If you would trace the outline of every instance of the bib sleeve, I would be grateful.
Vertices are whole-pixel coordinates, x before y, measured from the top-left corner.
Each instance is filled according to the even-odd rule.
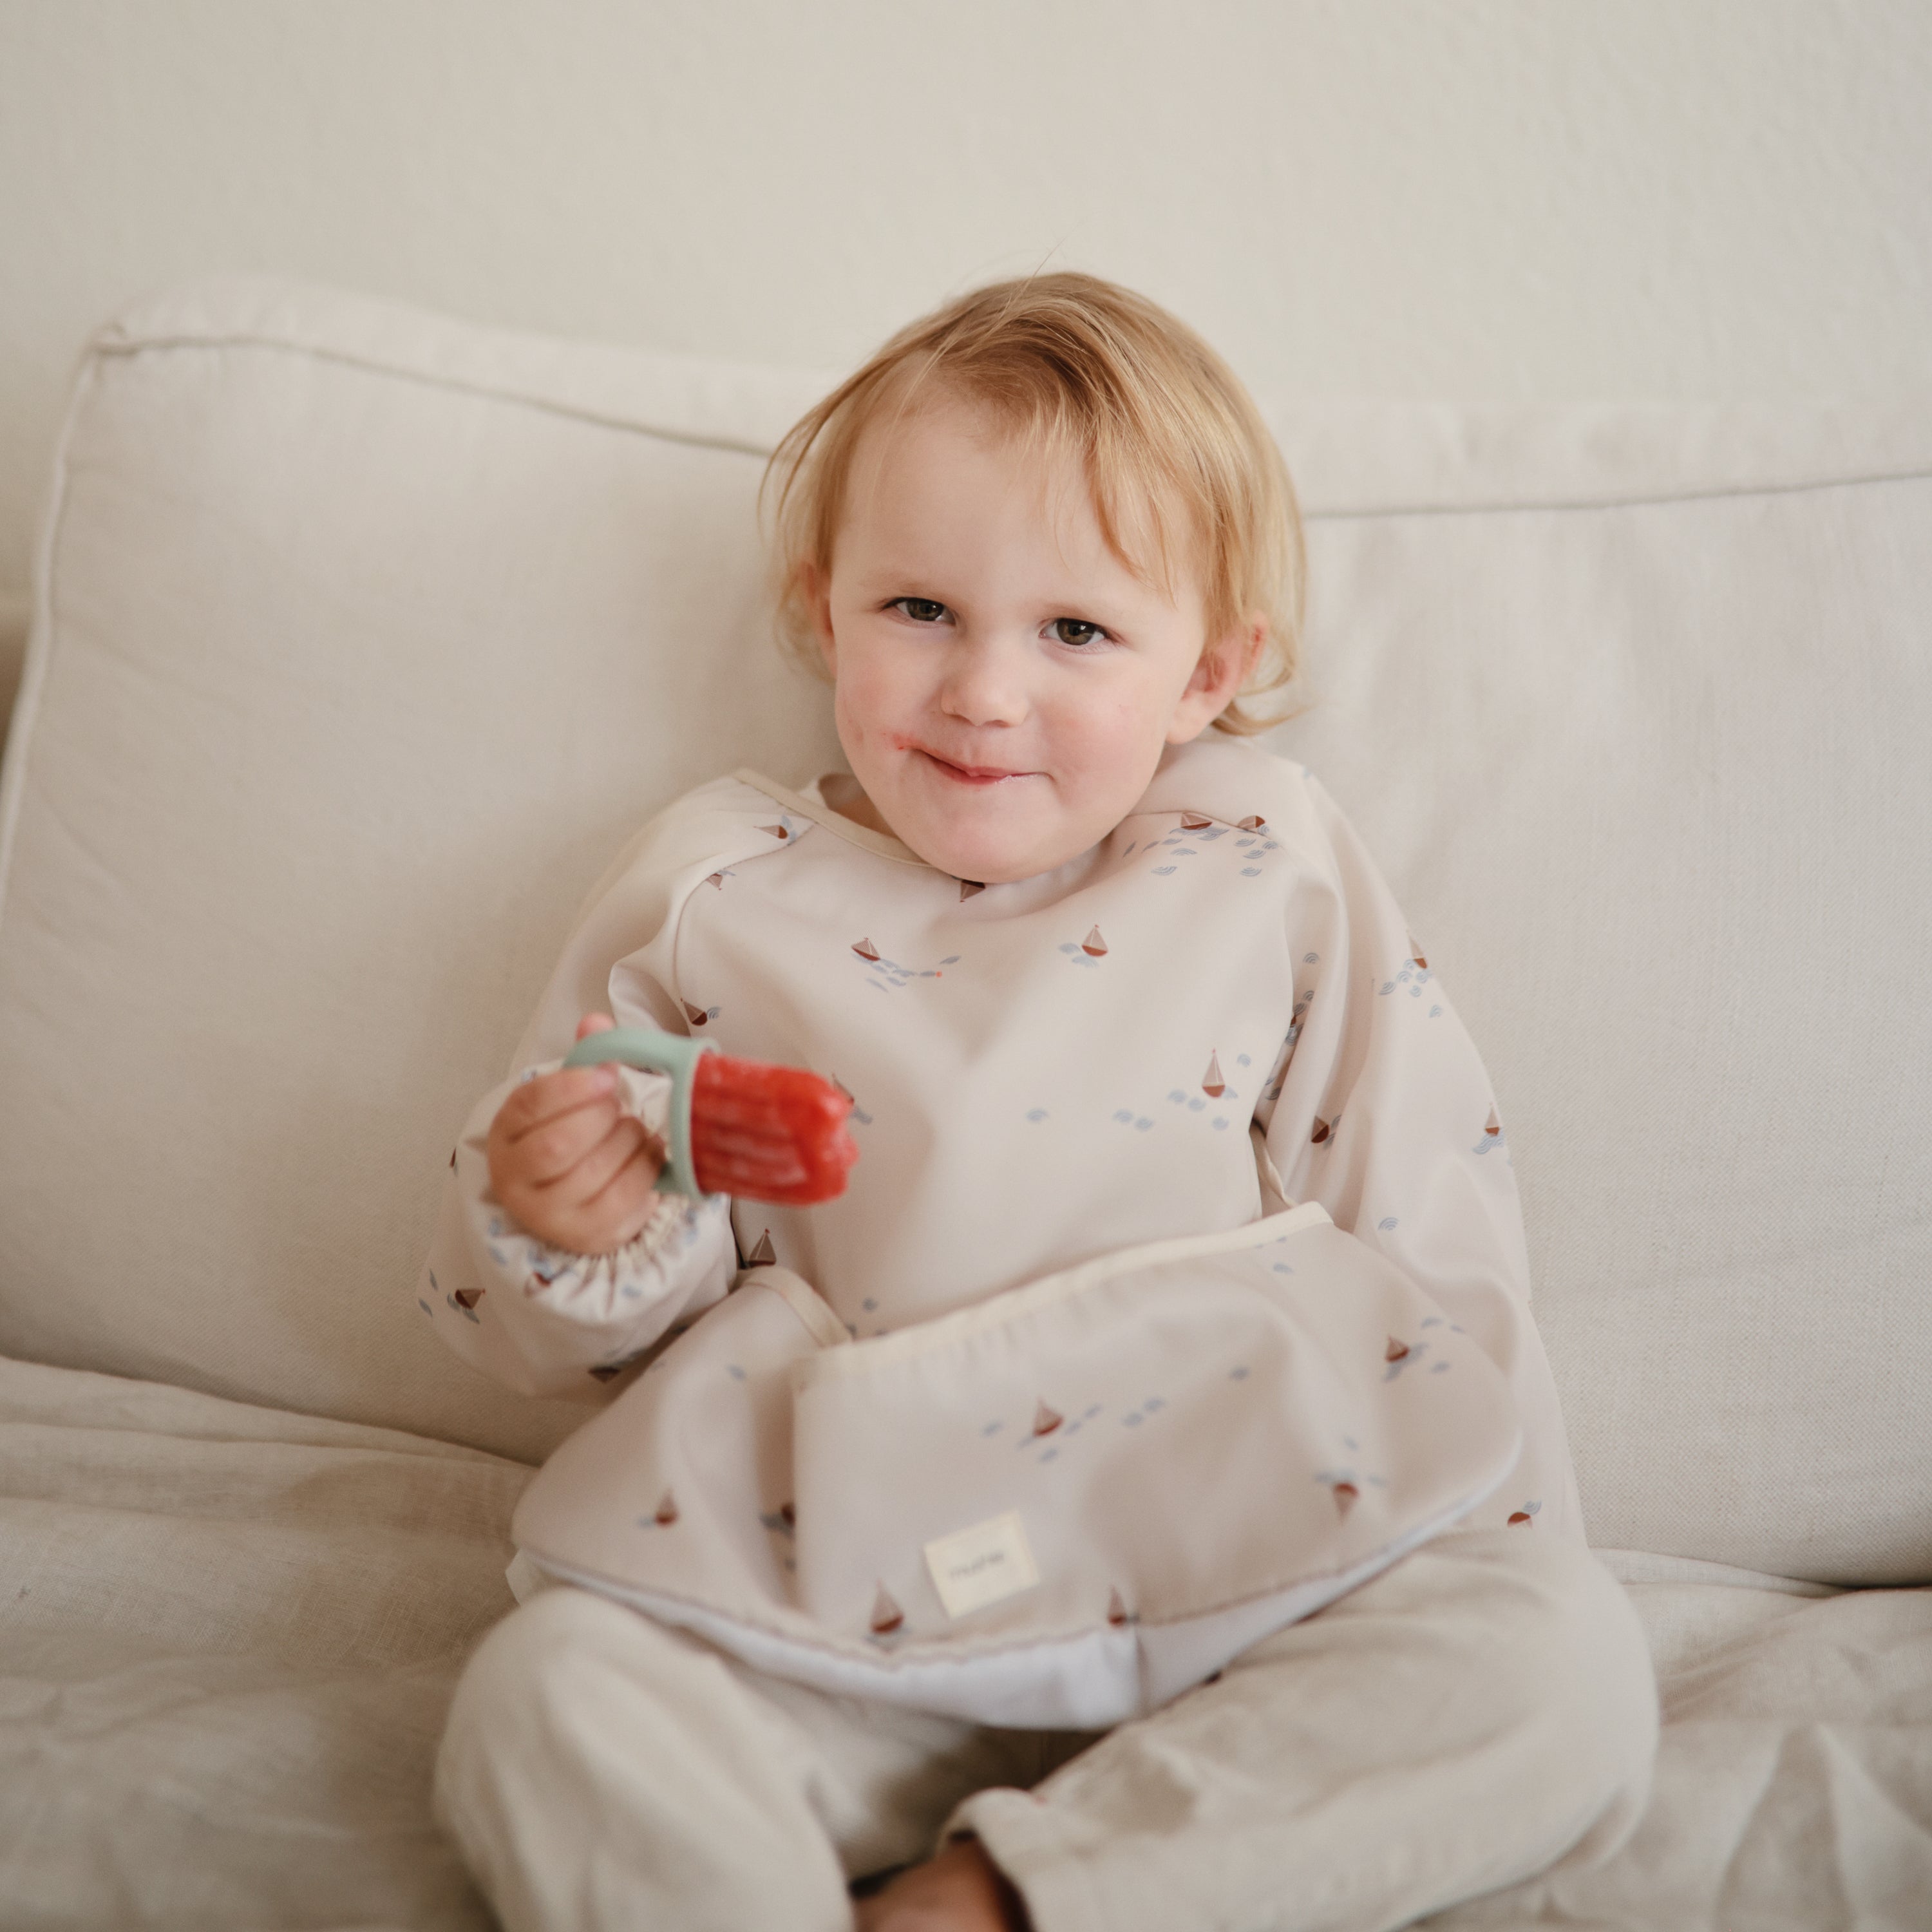
[[[1520,1208],[1507,1140],[1486,1072],[1423,948],[1412,937],[1390,890],[1354,830],[1320,785],[1306,780],[1319,847],[1310,883],[1291,907],[1295,1019],[1257,1112],[1268,1156],[1288,1200],[1319,1202],[1336,1226],[1376,1247],[1427,1292],[1504,1372],[1525,1430],[1522,1459],[1500,1490],[1466,1519],[1466,1527],[1514,1526],[1582,1540],[1580,1508],[1555,1386],[1530,1311],[1528,1268]]]
[[[686,896],[715,866],[766,848],[771,839],[754,821],[771,817],[769,802],[736,780],[722,780],[682,800],[634,837],[590,896],[520,1045],[510,1074],[472,1108],[452,1152],[434,1243],[416,1285],[417,1298],[445,1340],[463,1360],[520,1393],[598,1400],[621,1370],[725,1295],[739,1266],[727,1196],[662,1196],[652,1219],[634,1240],[609,1254],[585,1256],[549,1246],[522,1230],[490,1194],[486,1148],[490,1124],[515,1084],[560,1065],[584,1012],[608,1010],[621,1025],[687,1031],[670,966],[676,920]],[[670,1083],[662,1076],[622,1070],[620,1101],[656,1132],[662,1128]]]
[[[434,1243],[418,1286],[418,1298],[430,1307],[442,1337],[465,1360],[521,1394],[590,1396],[670,1331],[723,1298],[737,1267],[727,1197],[659,1194],[654,1216],[634,1240],[607,1254],[586,1256],[553,1246],[526,1233],[494,1200],[490,1190],[486,1141],[496,1113],[518,1081],[508,1080],[491,1089],[472,1110],[454,1151]],[[650,1124],[662,1117],[668,1081],[626,1072],[620,1103]],[[554,1070],[561,1062],[553,1058],[527,1070],[522,1078]]]

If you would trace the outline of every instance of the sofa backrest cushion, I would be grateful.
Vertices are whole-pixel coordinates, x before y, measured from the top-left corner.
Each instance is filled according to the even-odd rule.
[[[0,922],[0,1349],[34,1359],[138,1376],[537,1456],[584,1418],[580,1406],[515,1397],[455,1364],[413,1310],[412,1281],[454,1136],[476,1095],[499,1079],[580,898],[636,824],[673,795],[742,761],[802,782],[837,749],[815,686],[783,668],[769,645],[754,500],[765,448],[811,398],[816,384],[492,336],[395,310],[250,281],[190,286],[107,330],[86,362],[62,448],[28,670],[7,762],[13,850]]]
[[[445,1355],[413,1312],[411,1288],[454,1128],[508,1054],[580,896],[636,822],[686,787],[743,762],[796,783],[836,758],[823,691],[783,668],[770,645],[754,503],[764,451],[822,386],[817,379],[523,338],[275,282],[220,280],[163,296],[106,332],[84,364],[54,484],[29,664],[0,794],[0,1349],[538,1456],[584,1412],[502,1392]],[[1316,768],[1364,830],[1490,1063],[1525,1198],[1539,1299],[1595,1540],[1837,1581],[1932,1580],[1930,1018],[1921,975],[1932,940],[1932,410],[1473,410],[1328,406],[1275,412],[1310,518],[1310,707],[1276,742]]]
[[[1932,410],[1895,420],[1638,410],[1573,415],[1562,451],[1532,452],[1554,424],[1462,423],[1454,434],[1472,484],[1401,503],[1402,451],[1390,447],[1381,488],[1316,525],[1318,704],[1283,740],[1327,781],[1378,856],[1490,1066],[1525,1204],[1539,1318],[1562,1396],[1592,1540],[1835,1582],[1932,1580]]]

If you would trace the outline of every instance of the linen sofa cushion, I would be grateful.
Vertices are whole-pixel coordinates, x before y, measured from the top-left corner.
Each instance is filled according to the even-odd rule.
[[[146,304],[104,334],[83,368],[55,479],[30,655],[0,811],[0,1349],[537,1456],[582,1414],[501,1392],[440,1353],[409,1294],[452,1137],[472,1096],[496,1077],[578,898],[634,824],[680,789],[742,763],[800,782],[835,754],[822,693],[781,666],[768,643],[754,502],[764,451],[822,386],[818,380],[514,338],[350,298],[247,279],[195,284]],[[1927,940],[1932,410],[1476,411],[1330,406],[1276,412],[1310,518],[1312,710],[1282,732],[1361,824],[1490,1062],[1523,1188],[1544,1328],[1597,1538],[1804,1576],[1883,1581],[1932,1576],[1926,1216]]]
[[[1578,412],[1565,426],[1508,416],[1426,418],[1360,437],[1356,492],[1318,501],[1315,565],[1317,702],[1282,741],[1321,772],[1379,856],[1491,1068],[1524,1197],[1538,1313],[1564,1402],[1592,1540],[1825,1580],[1900,1582],[1932,1577],[1932,1221],[1924,1206],[1932,1166],[1932,1015],[1924,992],[1932,921],[1932,410],[1881,415],[1834,412]],[[1402,505],[1391,486],[1403,454],[1440,480]]]
[[[512,1606],[503,1574],[509,1514],[530,1472],[522,1465],[416,1436],[236,1403],[169,1386],[0,1360],[0,1544],[7,1552],[7,1588],[0,1594],[0,1844],[4,1844],[4,1922],[11,1928],[411,1928],[417,1932],[484,1932],[494,1922],[430,1814],[430,1767],[458,1673],[475,1640]]]
[[[9,1925],[196,1929],[311,1926],[478,1932],[494,1922],[430,1814],[429,1768],[454,1684],[471,1642],[511,1604],[502,1573],[511,1511],[530,1474],[523,1466],[418,1437],[238,1404],[168,1386],[0,1360],[0,1525],[10,1586],[0,1598],[0,1814]],[[1658,1666],[1666,1718],[1653,1799],[1631,1840],[1604,1868],[1532,1881],[1428,1922],[1445,1927],[1816,1928],[1916,1926],[1932,1876],[1932,1592],[1774,1588],[1708,1565],[1648,1558],[1612,1563],[1631,1589]]]
[[[1664,1723],[1649,1802],[1634,1835],[1612,1859],[1595,1870],[1559,1871],[1420,1922],[1432,1932],[1532,1932],[1532,1928],[1669,1928],[1669,1932],[1810,1932],[1830,1926],[1901,1932],[1923,1925],[1932,1888],[1932,1594],[1922,1590],[1853,1591],[1814,1600],[1770,1589],[1698,1582],[1637,1583],[1630,1588],[1658,1670]]]
[[[835,743],[766,641],[754,500],[765,445],[795,414],[783,383],[661,360],[513,342],[392,309],[257,282],[190,287],[106,332],[86,362],[62,448],[27,673],[6,772],[13,851],[0,921],[0,1351],[539,1455],[584,1412],[514,1396],[448,1360],[408,1292],[429,1229],[425,1215],[469,1104],[501,1073],[579,898],[634,826],[668,796],[738,763],[806,780]]]

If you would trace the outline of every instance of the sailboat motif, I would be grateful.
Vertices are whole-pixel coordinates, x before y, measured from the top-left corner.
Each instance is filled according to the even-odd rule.
[[[1412,963],[1418,970],[1427,970],[1427,962],[1412,932],[1408,937],[1409,954]]]
[[[1315,1121],[1311,1136],[1311,1144],[1319,1145],[1325,1142],[1330,1138],[1333,1129],[1330,1123],[1318,1118]]]
[[[1124,1626],[1132,1621],[1119,1588],[1116,1588],[1111,1589],[1107,1614],[1107,1621],[1110,1625],[1118,1628]]]
[[[788,841],[790,836],[790,829],[782,824],[771,824],[760,826],[757,829],[782,842]]]
[[[745,1265],[748,1268],[776,1264],[776,1252],[770,1239],[769,1228],[762,1232],[758,1240],[747,1256]]]
[[[1243,818],[1237,822],[1237,829],[1251,833],[1262,832],[1266,827],[1266,820],[1262,815],[1256,814]]]
[[[899,1629],[904,1622],[904,1612],[880,1582],[878,1586],[870,1620],[870,1628],[875,1636],[889,1635]]]
[[[705,883],[722,891],[724,883],[724,874],[721,872],[715,872],[706,877]]]
[[[1501,1132],[1501,1123],[1496,1110],[1492,1104],[1484,1131],[1486,1135],[1492,1138],[1498,1137]]]
[[[1346,1520],[1359,1499],[1359,1490],[1352,1482],[1340,1481],[1334,1484],[1332,1492],[1339,1520]]]
[[[1060,1427],[1064,1419],[1062,1414],[1050,1408],[1043,1400],[1038,1400],[1031,1432],[1035,1438],[1048,1435]]]
[[[960,898],[962,902],[984,891],[986,888],[984,883],[963,880],[960,880]]]
[[[1106,955],[1109,950],[1096,924],[1082,943],[1082,950],[1090,957],[1097,958]]]
[[[868,938],[864,938],[853,945],[850,950],[859,956],[870,962],[876,962],[881,958],[879,952]]]
[[[473,1287],[454,1290],[453,1298],[460,1306],[466,1310],[473,1310],[483,1295],[484,1291]]]
[[[1411,1352],[1409,1345],[1391,1335],[1388,1337],[1385,1348],[1384,1361],[1393,1364],[1406,1359]]]
[[[1179,820],[1180,827],[1184,831],[1198,832],[1208,829],[1213,823],[1211,818],[1194,812],[1183,812]]]
[[[1219,1064],[1217,1054],[1210,1051],[1210,1058],[1202,1082],[1202,1090],[1211,1098],[1219,1099],[1226,1090],[1226,1082]]]
[[[660,1526],[669,1526],[678,1520],[679,1511],[673,1491],[668,1488],[660,1499],[654,1515],[654,1521]]]
[[[706,1024],[710,1016],[706,1009],[697,1006],[687,1001],[682,1001],[683,1010],[688,1024],[695,1028]]]

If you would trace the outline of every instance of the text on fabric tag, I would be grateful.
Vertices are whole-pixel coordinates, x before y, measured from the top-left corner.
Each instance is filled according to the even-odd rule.
[[[922,1553],[948,1618],[956,1618],[1033,1587],[1040,1579],[1018,1513],[1010,1512],[926,1544]]]

